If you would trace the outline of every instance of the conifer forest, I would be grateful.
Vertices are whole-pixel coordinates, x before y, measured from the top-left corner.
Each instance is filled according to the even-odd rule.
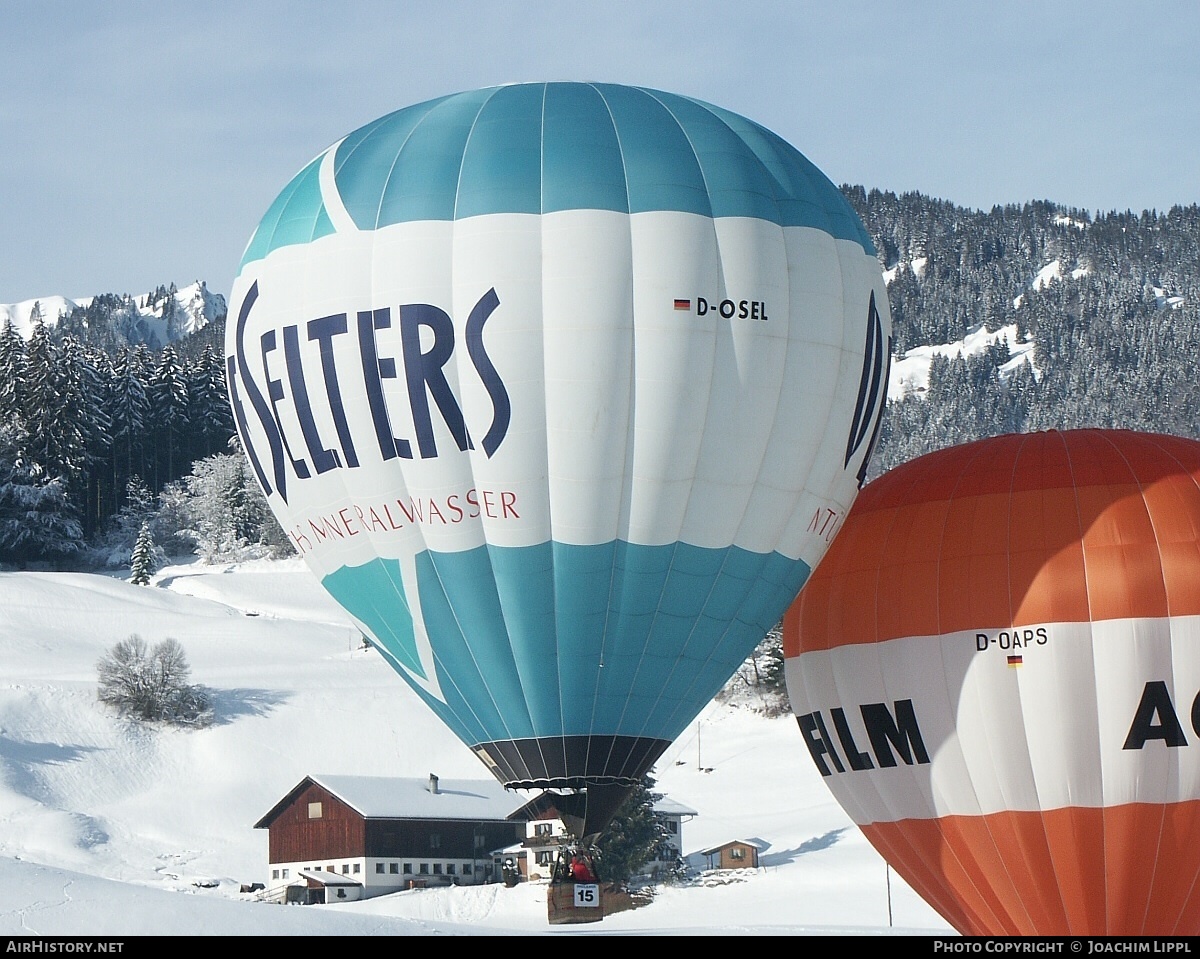
[[[890,294],[893,361],[922,346],[955,344],[977,330],[1016,332],[971,355],[948,350],[933,359],[927,385],[894,397],[887,407],[868,478],[933,449],[1002,433],[1095,426],[1162,432],[1200,438],[1200,380],[1193,374],[1200,349],[1200,206],[1157,211],[1091,213],[1042,201],[978,211],[924,195],[847,186],[842,188],[875,242]],[[286,553],[289,549],[237,447],[224,378],[224,318],[162,344],[139,329],[128,295],[109,293],[56,318],[34,314],[27,336],[8,325],[0,331],[0,565],[69,569],[130,564],[136,547],[141,555],[192,552],[214,559]],[[1031,362],[1012,363],[1011,347],[1032,342]],[[169,298],[171,291],[161,288],[150,297]]]

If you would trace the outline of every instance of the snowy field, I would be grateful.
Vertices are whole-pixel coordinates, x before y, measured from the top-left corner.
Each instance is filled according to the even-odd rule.
[[[178,566],[160,571],[151,587],[135,587],[117,578],[84,574],[0,573],[0,920],[0,934],[24,936],[242,935],[943,935],[953,930],[889,870],[832,798],[812,764],[791,716],[767,720],[743,705],[710,705],[654,769],[659,791],[700,812],[682,828],[687,853],[732,839],[758,839],[767,846],[759,870],[708,876],[660,890],[651,905],[585,926],[548,926],[543,883],[411,891],[358,903],[308,907],[267,905],[239,892],[242,883],[266,882],[267,835],[252,825],[308,773],[486,778],[481,763],[433,717],[375,652],[361,647],[357,631],[298,559],[230,567]],[[150,729],[127,724],[96,701],[96,661],[112,644],[135,633],[151,645],[169,636],[181,641],[192,667],[192,680],[213,690],[217,722],[205,730]]]

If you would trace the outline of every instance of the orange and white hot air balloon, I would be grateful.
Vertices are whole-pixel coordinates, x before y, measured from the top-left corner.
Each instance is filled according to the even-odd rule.
[[[864,488],[833,545],[784,619],[787,690],[809,754],[842,806],[893,868],[961,933],[979,935],[1200,934],[1200,443],[1178,437],[1099,429],[1002,436],[928,454],[891,471]]]

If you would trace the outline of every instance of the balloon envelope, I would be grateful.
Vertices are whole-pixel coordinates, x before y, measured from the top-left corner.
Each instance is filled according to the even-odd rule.
[[[792,147],[749,120],[698,101],[655,91],[604,84],[537,83],[475,90],[403,109],[356,130],[312,160],[279,195],[250,240],[232,293],[227,338],[228,383],[241,438],[259,481],[295,547],[407,682],[504,783],[519,787],[633,784],[721,686],[794,598],[857,492],[883,408],[890,323],[880,269],[865,230],[837,189]]]
[[[1082,430],[999,437],[929,454],[894,469],[864,488],[831,550],[785,617],[784,636],[788,692],[809,752],[834,794],[881,854],[933,906],[963,934],[1194,934],[1200,931],[1200,507],[1200,442],[1124,431]]]

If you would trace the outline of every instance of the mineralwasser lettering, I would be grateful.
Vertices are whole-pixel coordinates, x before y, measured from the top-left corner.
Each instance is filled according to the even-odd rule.
[[[930,760],[921,734],[912,699],[894,701],[890,710],[886,703],[861,704],[857,709],[861,718],[860,732],[856,732],[843,709],[837,706],[829,710],[830,723],[820,710],[796,717],[814,763],[823,776],[840,773],[898,766],[897,754],[907,765],[928,764]]]
[[[431,459],[446,451],[437,442],[437,422],[443,424],[460,453],[476,448],[461,404],[445,371],[461,341],[451,316],[435,305],[418,303],[331,314],[263,331],[254,343],[247,340],[248,320],[260,294],[257,282],[252,285],[239,308],[232,354],[226,357],[227,380],[236,422],[251,463],[264,490],[287,500],[289,478],[301,480],[335,469],[358,467],[369,449],[381,459]],[[472,308],[463,331],[468,357],[492,404],[492,416],[479,445],[490,458],[506,436],[512,417],[509,394],[484,344],[483,329],[500,302],[493,287]],[[362,390],[371,424],[354,422],[346,409],[345,395]],[[270,457],[261,456],[249,429],[251,416],[260,428]],[[396,380],[405,402],[388,401],[387,381]],[[290,407],[299,431],[285,413]],[[322,432],[321,420],[334,426]]]

